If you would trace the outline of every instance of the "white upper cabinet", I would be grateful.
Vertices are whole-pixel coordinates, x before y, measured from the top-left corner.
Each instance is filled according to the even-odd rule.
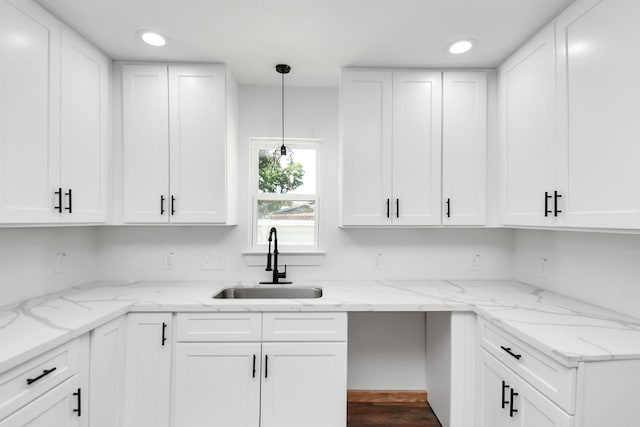
[[[61,186],[64,192],[64,202],[62,220],[66,222],[98,223],[106,221],[107,197],[109,130],[109,94],[110,60],[86,41],[63,27],[61,42]]]
[[[123,70],[123,154],[124,186],[124,221],[131,223],[139,222],[144,223],[167,223],[170,214],[169,175],[168,95],[168,71],[165,65],[124,65]]]
[[[449,225],[484,225],[486,221],[487,84],[487,75],[483,72],[443,73],[439,71],[411,70],[376,70],[344,69],[342,77],[342,226],[400,226],[411,227]],[[447,204],[451,208],[447,217]]]
[[[225,160],[227,124],[226,120],[225,67],[221,65],[196,66],[173,66],[169,67],[170,167],[170,186],[174,213],[171,217],[171,223],[223,223],[226,219],[226,183],[227,169]]]
[[[440,224],[440,198],[442,77],[441,72],[417,71],[353,70],[343,70],[342,83],[342,226],[420,226]]]
[[[24,0],[2,0],[0,4],[0,111],[0,151],[0,223],[98,223],[106,221],[107,181],[108,108],[110,71],[110,62],[105,56],[33,2]]]
[[[640,53],[634,44],[640,37],[640,1],[589,0],[576,3],[557,19],[557,40],[559,59],[559,96],[561,111],[562,135],[566,142],[563,146],[561,184],[567,191],[563,212],[568,226],[610,228],[640,228],[640,166]]]
[[[59,185],[60,37],[60,22],[32,2],[1,0],[0,6],[0,223],[42,223],[55,222],[58,217],[54,208],[54,193]]]
[[[236,86],[223,65],[123,65],[123,123],[124,223],[198,223],[230,224],[235,222],[234,199],[237,192],[233,191],[236,156],[235,147]]]
[[[392,223],[398,225],[440,225],[441,219],[440,191],[442,132],[442,73],[425,71],[393,71],[393,121],[392,180],[393,184],[392,199]]]
[[[387,71],[345,70],[342,76],[342,226],[361,225],[383,225],[390,224],[390,208],[392,187],[391,174],[392,134],[392,73]]]
[[[554,25],[549,25],[525,45],[499,68],[499,140],[504,163],[503,176],[503,223],[507,225],[552,225],[557,221],[553,203],[559,199],[553,197],[554,191],[560,192],[558,185],[558,157],[559,145],[557,133],[556,82],[556,54]]]
[[[486,224],[487,169],[487,72],[445,72],[443,76],[443,107],[442,200],[443,211],[442,220],[443,225],[482,225]]]

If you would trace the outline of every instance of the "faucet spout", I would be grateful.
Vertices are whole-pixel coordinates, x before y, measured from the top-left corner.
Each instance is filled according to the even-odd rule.
[[[273,271],[272,282],[259,282],[262,284],[289,284],[293,282],[279,281],[286,278],[286,264],[284,267],[284,271],[282,272],[278,271],[278,257],[279,253],[278,248],[277,229],[274,227],[272,227],[269,232],[268,242],[269,242],[267,258],[267,263],[265,271]],[[271,250],[273,242],[273,253]]]

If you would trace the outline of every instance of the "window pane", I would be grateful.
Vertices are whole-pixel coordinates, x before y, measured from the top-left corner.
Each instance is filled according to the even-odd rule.
[[[283,157],[278,160],[274,157],[273,152],[278,147],[274,146],[272,149],[259,149],[258,176],[258,187],[260,193],[295,194],[315,194],[316,190],[316,150],[312,149],[294,148],[291,156]]]
[[[315,201],[304,200],[290,201],[259,200],[257,203],[258,216],[257,225],[257,244],[266,246],[269,232],[272,226],[277,228],[279,245],[313,246],[315,237]]]

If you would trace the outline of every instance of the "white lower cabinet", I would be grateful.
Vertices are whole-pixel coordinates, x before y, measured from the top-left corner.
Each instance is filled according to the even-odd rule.
[[[53,389],[0,422],[0,427],[83,427],[88,426],[87,417],[84,411],[83,403],[87,400],[82,394],[81,378],[77,375]]]
[[[346,423],[346,379],[347,347],[346,343],[296,343],[266,343],[262,344],[263,360],[261,411],[260,427],[297,427],[303,425],[307,427],[344,427]]]
[[[178,343],[176,347],[175,361],[174,408],[174,426],[210,426],[243,427],[258,426],[260,417],[260,379],[261,343]]]
[[[298,427],[302,425],[310,427],[344,427],[346,423],[346,372],[347,366],[346,313],[264,313],[200,313],[188,314],[177,314],[178,340],[175,353],[174,398],[173,425],[195,427],[215,426],[234,427]],[[275,336],[280,336],[289,332],[289,342],[268,342]],[[257,339],[254,333],[255,325],[262,325],[262,332]],[[229,332],[225,341],[223,327]]]
[[[171,330],[172,313],[134,313],[128,315],[127,323],[125,400],[124,419],[124,427],[170,427],[170,412],[172,345]]]
[[[572,427],[574,423],[574,417],[566,413],[499,361],[481,348],[478,355],[479,361],[479,380],[478,391],[480,427],[499,427],[506,426],[529,427]]]
[[[88,334],[62,345],[20,365],[0,375],[0,427],[88,427],[89,346]]]
[[[122,316],[91,331],[90,413],[90,427],[122,427],[123,417],[126,344],[126,316]]]
[[[631,402],[640,402],[640,383],[628,379],[640,377],[640,360],[614,360],[561,363],[542,351],[529,341],[518,338],[484,319],[479,319],[478,326],[477,373],[476,386],[478,427],[499,427],[506,426],[529,427],[598,427],[602,426],[633,427],[638,425],[635,407]]]

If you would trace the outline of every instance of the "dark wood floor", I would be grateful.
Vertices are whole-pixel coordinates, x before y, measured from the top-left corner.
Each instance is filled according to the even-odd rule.
[[[349,403],[347,414],[347,427],[393,427],[397,426],[410,427],[441,427],[441,426],[428,404],[420,403]]]

